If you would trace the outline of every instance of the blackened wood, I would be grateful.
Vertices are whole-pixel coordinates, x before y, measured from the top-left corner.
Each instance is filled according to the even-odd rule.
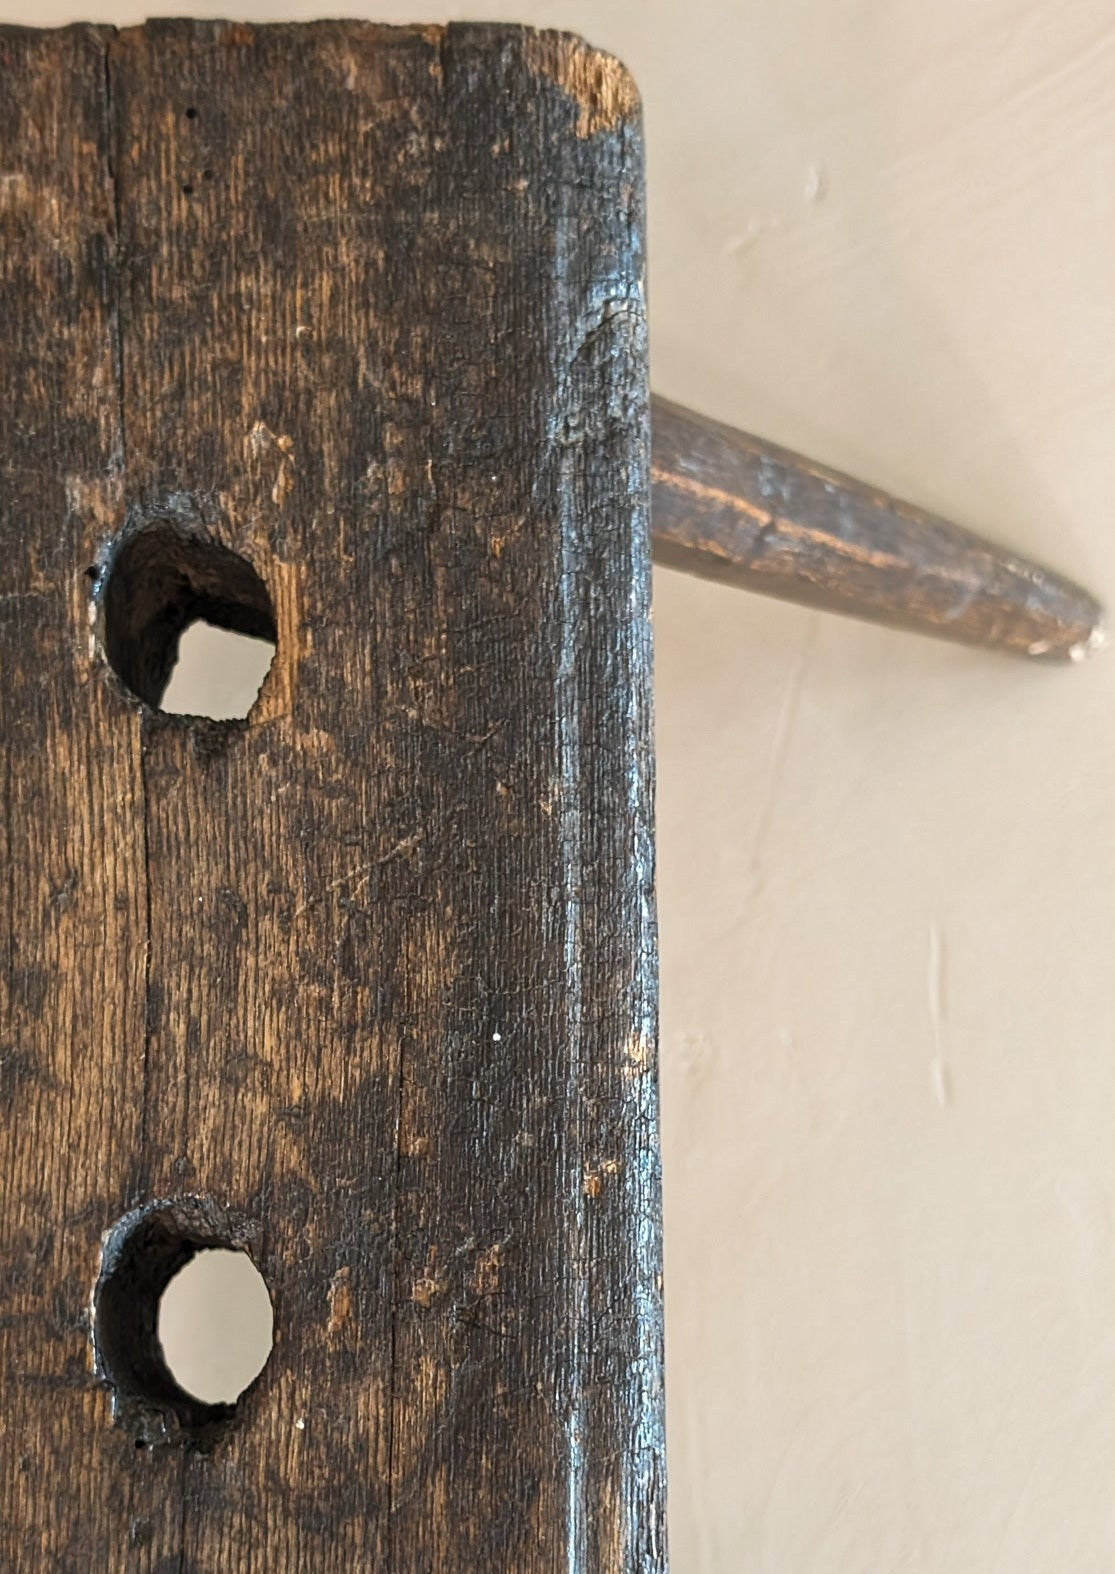
[[[1050,660],[1079,659],[1104,642],[1103,608],[1088,592],[1060,575],[923,510],[780,447],[658,398],[653,401],[653,527],[655,559],[664,566],[819,608],[962,642]]]
[[[636,96],[619,66],[571,39],[515,29],[157,23],[121,36],[4,34],[3,161],[1,270],[15,332],[0,348],[15,403],[3,411],[3,734],[7,880],[1,1199],[0,1409],[5,1430],[0,1562],[87,1571],[625,1571],[663,1569],[660,1305],[652,872],[642,151]],[[91,1370],[84,1322],[103,1232],[126,1217],[107,1247],[98,1316],[210,1238],[249,1247],[275,1302],[277,1348],[232,1420],[197,1413],[135,1365],[110,1400]],[[154,699],[180,621],[218,606],[227,625],[278,633],[276,662],[245,725],[164,717],[125,689],[104,656]],[[134,598],[152,542],[178,565],[146,603]],[[120,1377],[119,1347],[108,1336],[99,1359]]]

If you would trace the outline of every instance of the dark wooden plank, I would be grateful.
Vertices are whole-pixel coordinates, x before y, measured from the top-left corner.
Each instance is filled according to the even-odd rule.
[[[960,642],[1050,661],[1079,660],[1106,642],[1103,608],[1090,593],[1058,573],[926,511],[790,451],[661,399],[653,400],[653,527],[655,560],[666,567],[795,602]]]
[[[97,1302],[100,1360],[115,1382],[119,1427],[82,1369],[64,1455],[29,1447],[29,1472],[41,1480],[9,1506],[3,1534],[39,1538],[45,1568],[657,1572],[663,1567],[642,156],[636,96],[620,67],[574,40],[517,29],[155,23],[111,43],[107,54],[112,165],[119,214],[119,333],[127,534],[98,580],[98,633],[125,680],[152,701],[179,626],[198,611],[259,634],[273,627],[277,656],[245,725],[164,717],[89,671],[85,598],[76,589],[91,529],[107,535],[116,501],[58,552],[64,686],[97,695],[93,719],[69,708],[31,774],[12,760],[7,791],[36,820],[36,867],[6,849],[43,910],[52,841],[84,794],[92,1011],[63,972],[52,983],[60,1005],[47,1031],[59,1081],[79,1064],[88,1081],[49,1128],[44,1205],[12,1210],[7,1238],[26,1277],[36,1227],[62,1204],[82,1221],[68,1278],[38,1273],[49,1304],[76,1320],[90,1293],[96,1235],[131,1208],[163,1203],[111,1239]],[[235,1416],[208,1411],[166,1383],[145,1330],[160,1275],[203,1241],[245,1244],[263,1271],[276,1311],[276,1349]],[[74,127],[65,75],[42,76],[68,169],[87,141],[91,177],[103,173],[103,141]],[[4,714],[16,737],[49,664],[23,623],[7,648],[27,675]],[[49,497],[7,526],[28,582],[58,514]],[[105,308],[60,301],[107,366],[101,423],[113,423]],[[21,1420],[55,1430],[54,1396],[17,1379]],[[18,1117],[8,1124],[19,1175],[41,1150]],[[32,318],[15,371],[33,386],[39,376]],[[16,1111],[56,1095],[12,1072]],[[98,427],[86,469],[108,468],[114,451]],[[65,1038],[71,1018],[88,1013],[80,1055]],[[64,427],[44,452],[81,453]],[[21,424],[59,419],[46,397]]]
[[[78,1570],[113,1567],[128,1534],[136,1451],[108,1426],[105,1398],[91,1371],[87,1311],[102,1231],[135,1193],[141,1117],[145,908],[139,718],[112,694],[91,643],[88,569],[120,521],[120,432],[112,331],[114,219],[107,153],[104,33],[77,27],[57,34],[0,29],[0,292],[5,306],[0,348],[0,890],[0,1522],[0,1565],[5,1569]]]

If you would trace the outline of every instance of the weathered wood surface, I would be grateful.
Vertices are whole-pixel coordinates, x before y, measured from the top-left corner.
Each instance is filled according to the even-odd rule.
[[[0,730],[5,898],[0,916],[0,1566],[190,1574],[482,1571],[654,1574],[664,1567],[649,656],[642,152],[636,97],[619,67],[569,38],[510,29],[157,23],[135,31],[0,32],[0,368]],[[277,1348],[231,1423],[192,1404],[127,1349],[173,1260],[218,1238],[248,1245],[274,1299]],[[278,637],[275,663],[249,721],[226,725],[162,716],[127,692],[104,655],[152,699],[178,626],[196,611]],[[136,1235],[114,1238],[98,1303],[120,1425],[91,1366],[89,1305],[104,1233],[131,1210],[171,1199]]]
[[[787,600],[956,641],[1048,660],[1078,660],[1104,642],[1103,608],[1087,591],[1060,575],[941,518],[776,445],[657,398],[653,402],[653,528],[655,560],[668,567]]]

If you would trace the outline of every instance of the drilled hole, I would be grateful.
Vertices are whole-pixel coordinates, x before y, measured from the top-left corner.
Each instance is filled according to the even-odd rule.
[[[185,114],[186,118],[191,120],[196,119],[198,115],[198,109],[194,106],[190,106],[185,109]]]
[[[242,1234],[216,1207],[197,1199],[152,1204],[125,1217],[106,1237],[94,1300],[94,1340],[98,1373],[112,1391],[114,1417],[133,1433],[136,1447],[171,1441],[202,1445],[214,1442],[234,1419],[240,1399],[264,1368],[272,1343],[271,1307],[267,1289],[243,1247]]]
[[[102,606],[104,647],[110,663],[127,690],[147,704],[174,713],[228,720],[247,715],[274,656],[276,633],[274,610],[267,588],[251,563],[201,532],[170,521],[157,521],[129,533],[116,547],[97,591]],[[181,652],[184,671],[175,673]]]

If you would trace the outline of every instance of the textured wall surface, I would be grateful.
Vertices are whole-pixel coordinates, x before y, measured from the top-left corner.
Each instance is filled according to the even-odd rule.
[[[1115,1544],[1110,1465],[1115,1449],[1115,988],[1110,967],[1115,931],[1115,653],[1077,670],[1045,671],[820,617],[662,574],[656,584],[672,1555],[678,1574],[1046,1574],[1108,1574]],[[1115,536],[1111,531],[1115,210],[1115,23],[1107,0],[782,0],[484,1],[485,16],[573,27],[624,57],[644,90],[650,159],[652,342],[657,389],[906,494],[1019,547],[1115,598]],[[438,20],[449,11],[390,3],[358,9],[385,20]],[[256,19],[317,15],[320,7],[238,4],[237,13]],[[103,20],[137,20],[145,9],[106,3]],[[32,19],[52,23],[74,13],[44,0]]]

